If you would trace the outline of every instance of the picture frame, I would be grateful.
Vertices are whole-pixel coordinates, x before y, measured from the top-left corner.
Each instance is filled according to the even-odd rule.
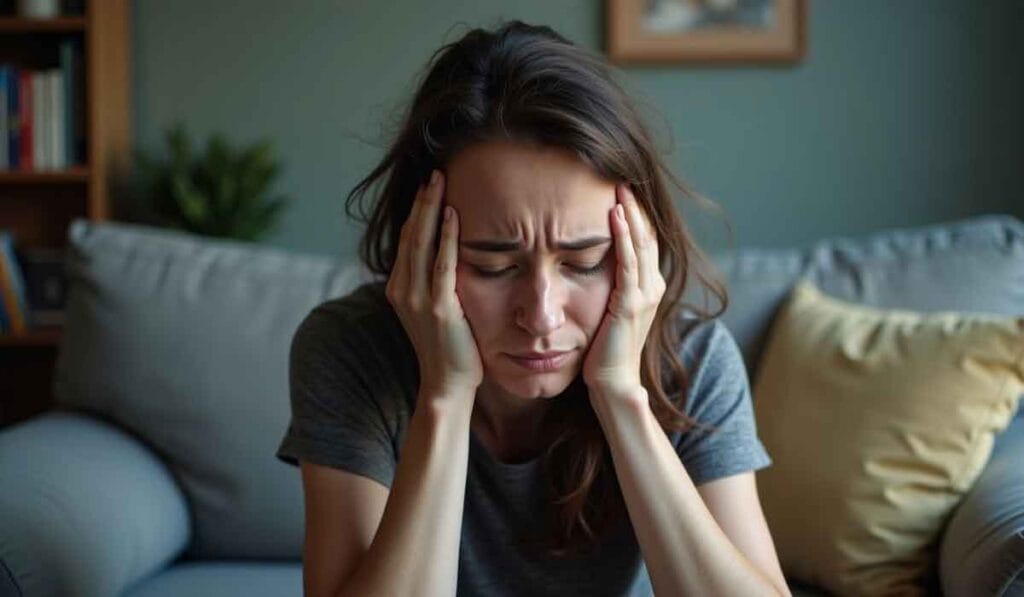
[[[803,60],[806,47],[806,0],[606,0],[606,51],[611,62],[618,64],[653,64],[682,63],[687,64],[758,63],[793,64]]]

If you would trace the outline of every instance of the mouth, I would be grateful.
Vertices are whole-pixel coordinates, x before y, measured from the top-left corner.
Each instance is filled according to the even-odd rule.
[[[552,371],[562,368],[569,360],[575,350],[567,351],[553,351],[545,353],[524,353],[519,355],[505,354],[515,363],[526,370],[533,371]]]

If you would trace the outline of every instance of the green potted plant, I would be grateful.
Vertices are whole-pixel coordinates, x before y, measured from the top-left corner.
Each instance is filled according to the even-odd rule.
[[[272,154],[273,149],[271,141],[263,141],[237,149],[229,145],[220,133],[209,136],[204,154],[195,155],[184,126],[179,123],[165,130],[165,139],[169,154],[167,161],[159,161],[140,151],[136,151],[136,160],[146,191],[148,218],[155,219],[156,224],[203,235],[255,241],[273,228],[288,198],[281,195],[270,196],[269,186],[279,173],[280,166]]]

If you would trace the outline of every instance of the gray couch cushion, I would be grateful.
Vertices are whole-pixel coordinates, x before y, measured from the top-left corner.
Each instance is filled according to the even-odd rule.
[[[191,596],[214,597],[301,597],[303,593],[301,564],[263,561],[245,562],[181,562],[142,581],[123,593],[123,597],[174,597]]]
[[[129,430],[148,443],[167,464],[187,495],[193,519],[193,540],[186,554],[198,557],[300,558],[303,535],[303,506],[299,475],[272,457],[290,417],[287,382],[288,352],[292,336],[301,319],[319,302],[346,293],[370,276],[355,266],[342,267],[327,257],[294,254],[243,242],[221,241],[136,225],[75,220],[69,229],[67,324],[56,365],[54,390],[60,406],[89,410]]]
[[[948,597],[965,597],[975,595],[1024,595],[1024,480],[1024,404],[1005,432],[996,438],[990,462],[971,490],[951,518],[941,545],[941,576],[943,592]]]
[[[187,501],[166,467],[138,440],[90,416],[63,412],[50,412],[0,430],[0,595],[118,595],[125,587],[165,566],[186,548],[190,535]]]
[[[911,228],[896,228],[859,237],[827,239],[801,249],[741,249],[729,254],[715,254],[714,259],[726,280],[731,303],[722,318],[741,346],[751,379],[755,379],[757,365],[770,324],[777,309],[797,279],[807,276],[828,296],[883,308],[900,308],[924,311],[950,310],[1024,316],[1024,222],[1006,215],[987,215],[957,221]]]

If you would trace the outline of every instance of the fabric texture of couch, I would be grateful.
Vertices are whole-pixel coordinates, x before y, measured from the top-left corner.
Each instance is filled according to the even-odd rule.
[[[287,358],[292,333],[311,308],[370,279],[368,272],[355,264],[242,243],[205,239],[131,224],[77,220],[69,228],[69,301],[54,385],[58,409],[0,431],[0,595],[301,595],[302,491],[298,474],[272,457],[289,418]],[[806,248],[744,249],[713,256],[729,288],[730,306],[722,318],[740,345],[752,380],[773,314],[799,279],[811,279],[829,296],[880,307],[1024,315],[1024,223],[1012,217],[993,215],[927,226],[889,230],[856,238],[827,239]],[[1011,595],[1024,589],[1024,414],[1020,413],[996,442],[993,456],[976,484],[951,519],[941,543],[942,586],[949,595]],[[794,594],[815,594],[815,589],[794,584]]]

